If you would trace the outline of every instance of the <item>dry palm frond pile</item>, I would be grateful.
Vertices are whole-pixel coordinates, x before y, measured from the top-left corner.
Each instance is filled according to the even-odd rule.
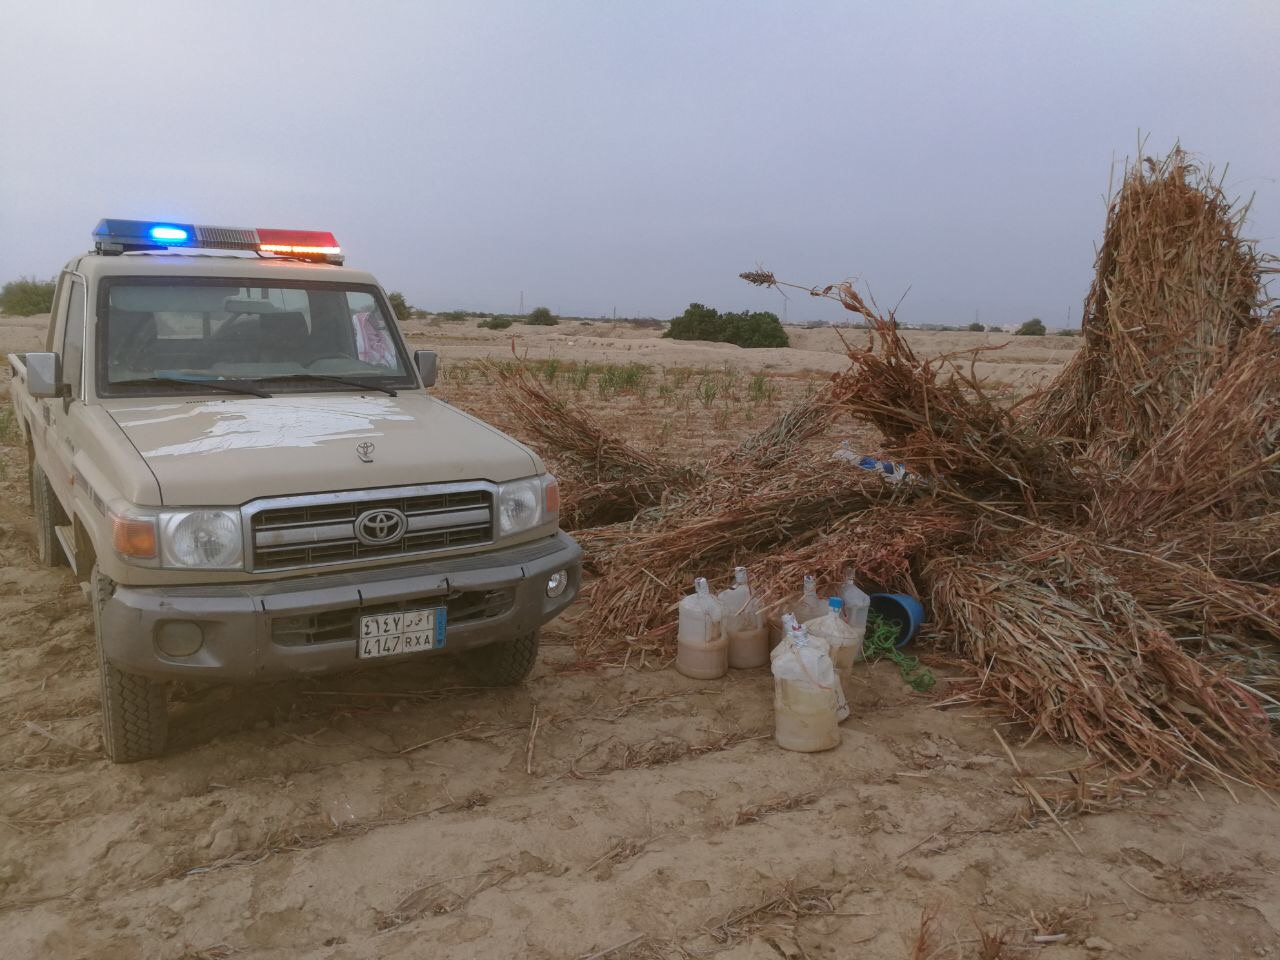
[[[803,572],[814,572],[829,590],[849,570],[864,587],[906,589],[928,599],[935,628],[974,669],[973,696],[1002,703],[1036,734],[1083,745],[1102,761],[1159,778],[1208,774],[1252,783],[1280,781],[1280,748],[1272,726],[1280,714],[1280,335],[1267,322],[1266,261],[1240,234],[1243,216],[1207,172],[1179,151],[1129,168],[1111,205],[1084,318],[1085,346],[1048,390],[1011,406],[986,393],[972,366],[980,351],[924,361],[899,336],[893,314],[883,315],[848,283],[806,291],[837,301],[866,320],[868,344],[849,350],[850,365],[805,409],[787,415],[819,434],[836,409],[879,430],[884,454],[905,464],[916,480],[893,485],[852,465],[807,454],[794,442],[777,457],[752,458],[787,431],[784,423],[725,458],[646,498],[626,524],[583,534],[601,575],[586,588],[592,608],[580,653],[594,659],[623,649],[670,653],[675,605],[694,575],[724,574],[736,563],[750,566],[758,591],[773,603],[793,593]],[[538,434],[557,451],[599,447],[592,429],[565,417],[566,441]],[[626,482],[661,485],[672,466],[639,459],[627,461]],[[787,286],[760,269],[743,278],[762,286]]]

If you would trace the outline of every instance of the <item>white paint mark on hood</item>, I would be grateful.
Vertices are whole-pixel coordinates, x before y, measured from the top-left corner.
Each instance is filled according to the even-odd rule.
[[[181,412],[163,416],[117,421],[125,430],[164,423],[173,424],[173,433],[181,435],[183,421],[197,421],[203,435],[140,452],[147,458],[184,455],[239,449],[310,447],[338,439],[382,436],[377,426],[379,421],[412,421],[415,417],[402,409],[393,398],[351,397],[311,397],[289,400],[277,398],[240,400],[233,403],[214,401],[186,406]]]

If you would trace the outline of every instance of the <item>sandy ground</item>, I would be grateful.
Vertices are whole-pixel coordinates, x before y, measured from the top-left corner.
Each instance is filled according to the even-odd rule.
[[[1208,786],[1133,791],[1091,814],[1050,820],[1018,785],[998,730],[1041,794],[1070,791],[1079,753],[1020,741],[1020,727],[970,705],[944,706],[951,682],[932,697],[910,693],[887,664],[861,670],[848,692],[854,710],[838,749],[818,756],[787,753],[771,744],[771,678],[761,669],[705,684],[667,670],[582,672],[573,665],[571,617],[550,625],[535,676],[517,691],[469,689],[446,657],[394,669],[248,688],[177,689],[173,745],[166,758],[129,766],[107,764],[98,748],[96,671],[89,614],[69,574],[36,568],[31,546],[24,452],[10,443],[0,450],[0,943],[7,958],[481,958],[869,958],[1233,958],[1277,956],[1280,937],[1280,807],[1253,791]],[[706,406],[657,373],[645,396],[586,397],[628,436],[693,453],[751,430],[828,366],[834,348],[818,334],[805,350],[752,352],[706,346],[707,366],[776,372],[777,396],[749,404],[742,384]],[[658,361],[671,346],[621,334],[602,338],[559,331],[521,335],[523,345],[565,358]],[[439,345],[447,366],[509,349],[510,340],[456,327],[413,326],[412,341]],[[452,402],[501,419],[484,378],[456,373],[439,387]],[[0,319],[0,349],[37,348],[44,323]],[[1050,343],[1017,344],[1012,363],[1050,367],[1070,352]],[[934,915],[932,946],[913,954],[923,915]],[[657,440],[656,424],[683,418],[681,432]],[[983,934],[1005,938],[1002,951],[980,943]]]

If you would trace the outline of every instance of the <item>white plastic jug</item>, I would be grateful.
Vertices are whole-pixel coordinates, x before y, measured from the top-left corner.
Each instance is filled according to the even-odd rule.
[[[816,752],[837,747],[840,741],[837,710],[837,682],[832,662],[821,644],[813,642],[804,627],[789,634],[783,645],[785,649],[772,660],[772,670],[775,680],[775,741],[783,748],[800,752]]]
[[[869,611],[870,597],[858,587],[850,577],[842,583],[837,593],[843,603],[843,614],[846,621],[851,626],[864,632]]]
[[[805,575],[803,583],[803,593],[795,608],[795,615],[801,625],[827,613],[827,605],[817,596],[815,578],[811,575]]]
[[[715,679],[726,675],[728,667],[728,641],[723,631],[723,613],[720,603],[710,592],[706,578],[697,578],[694,583],[694,593],[683,598],[679,605],[676,668],[683,675],[697,679]]]
[[[758,667],[769,662],[768,631],[762,615],[749,587],[746,567],[735,567],[735,585],[719,594],[718,598],[724,614],[723,626],[728,642],[728,666],[737,670]]]
[[[802,627],[793,614],[784,614],[782,620],[785,632],[784,639],[771,651],[771,662],[788,650],[790,642],[799,635]],[[835,670],[835,690],[837,706],[837,720],[842,721],[848,718],[851,712],[844,689],[840,671]],[[807,643],[820,649],[830,658],[834,658],[825,636],[815,634],[808,629],[808,625],[803,625]]]
[[[820,638],[826,642],[838,677],[842,678],[849,675],[853,664],[861,655],[865,633],[865,628],[856,628],[845,621],[843,614],[843,601],[838,596],[829,599],[829,609],[828,613],[805,624],[811,636]]]

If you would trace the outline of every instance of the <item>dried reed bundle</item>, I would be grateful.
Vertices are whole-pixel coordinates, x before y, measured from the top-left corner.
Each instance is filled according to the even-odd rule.
[[[1071,496],[1077,485],[1059,443],[986,391],[974,371],[977,358],[999,347],[983,347],[922,361],[899,334],[893,313],[884,314],[861,296],[849,281],[818,288],[802,288],[814,296],[833,300],[864,319],[869,332],[866,347],[849,347],[850,368],[836,377],[831,389],[851,416],[875,426],[883,436],[884,452],[937,482],[961,486],[975,496],[1012,496],[1034,511],[1037,502],[1055,502]],[[742,274],[749,282],[778,287],[798,287],[775,279],[771,273]]]
[[[531,439],[554,465],[562,486],[562,523],[571,530],[633,517],[640,510],[661,503],[665,497],[690,489],[702,479],[696,467],[671,463],[643,451],[603,428],[593,417],[546,389],[521,365],[507,371],[492,363],[488,366],[506,403]]]
[[[1234,680],[1201,664],[1108,572],[1101,552],[1081,544],[1036,562],[951,556],[934,560],[924,571],[936,619],[953,634],[958,649],[972,658],[982,678],[977,693],[1002,702],[1037,734],[1080,744],[1111,765],[1131,770],[1145,764],[1161,776],[1172,777],[1191,771],[1252,781],[1262,772],[1280,768],[1280,754],[1258,701]]]
[[[1275,447],[1280,424],[1280,338],[1261,325],[1237,339],[1238,349],[1213,383],[1199,387],[1200,392],[1173,421],[1167,431],[1148,445],[1117,480],[1098,486],[1100,505],[1094,517],[1107,535],[1135,529],[1152,529],[1168,524],[1186,525],[1207,512],[1223,519],[1239,520],[1265,511],[1280,491],[1280,456]]]
[[[740,469],[755,471],[772,469],[784,460],[793,455],[807,442],[828,432],[834,421],[843,411],[844,398],[840,395],[838,378],[833,378],[823,389],[811,396],[801,398],[766,427],[746,438],[715,465],[712,472]]]
[[[1038,404],[1038,418],[1046,432],[1089,445],[1089,457],[1113,471],[1139,456],[1149,443],[1166,434],[1188,407],[1197,402],[1240,357],[1239,341],[1257,325],[1268,302],[1262,279],[1268,270],[1265,260],[1241,232],[1248,205],[1234,205],[1208,170],[1199,166],[1178,147],[1161,161],[1148,158],[1127,168],[1122,186],[1111,202],[1093,284],[1083,306],[1085,345]]]

